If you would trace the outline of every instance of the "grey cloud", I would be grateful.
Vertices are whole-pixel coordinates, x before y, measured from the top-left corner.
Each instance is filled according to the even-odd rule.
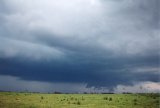
[[[159,90],[160,84],[160,83],[156,83],[148,81],[149,82],[141,82],[137,83],[137,82],[133,85],[132,86],[118,85],[118,86],[114,88],[114,91],[117,93],[129,92],[134,93],[138,93],[136,92],[141,93],[151,93],[149,92],[155,93],[159,93],[160,88]]]
[[[0,4],[0,59],[3,61],[0,65],[0,74],[11,75],[20,77],[26,80],[32,80],[66,82],[75,82],[77,83],[84,82],[90,86],[103,86],[114,87],[119,84],[126,84],[126,79],[130,85],[133,81],[151,81],[158,82],[157,71],[159,70],[151,70],[154,68],[158,68],[159,64],[158,60],[159,56],[159,49],[158,45],[159,38],[158,34],[159,26],[159,0],[114,0],[72,0],[69,2],[65,0],[45,0],[47,1],[39,0],[23,0],[19,2],[15,0],[2,0]],[[40,63],[34,64],[38,57]],[[139,69],[143,70],[143,72],[136,71]],[[11,69],[6,69],[7,65]],[[8,64],[4,64],[3,62],[8,62]],[[38,78],[37,76],[39,72],[40,76]],[[46,75],[46,79],[42,78]],[[149,67],[144,69],[144,67]],[[32,64],[34,65],[27,65]]]
[[[86,85],[87,84],[75,83],[77,84],[73,83],[52,83],[36,81],[25,81],[19,78],[20,77],[6,76],[0,75],[0,82],[1,90],[16,91],[27,91],[25,90],[35,92],[39,91],[37,92],[42,92],[46,93],[50,92],[52,93],[57,91],[58,92],[65,92],[69,93],[78,92],[82,93],[85,92],[90,92],[91,89],[93,91],[94,89],[87,88]]]
[[[24,91],[41,92],[45,93],[52,92],[50,93],[57,91],[67,93],[79,93],[88,92],[88,93],[93,92],[100,93],[105,92],[110,92],[107,87],[103,87],[97,88],[93,86],[91,87],[87,87],[87,85],[83,83],[52,83],[36,81],[26,81],[19,78],[20,77],[6,76],[0,75],[0,82],[1,90],[14,91]],[[128,85],[118,85],[114,88],[112,92],[119,93],[127,92],[136,93],[138,92],[143,93],[153,92],[158,93],[160,89],[159,90],[160,84],[160,83],[151,82],[147,81],[149,82],[137,82],[132,85],[126,86]]]
[[[0,50],[1,53],[0,56],[5,58],[20,57],[22,56],[27,58],[31,58],[37,60],[44,58],[44,59],[46,58],[47,59],[51,57],[57,59],[55,58],[59,59],[57,58],[63,58],[65,56],[64,53],[55,48],[39,44],[33,43],[17,40],[5,38],[0,38],[2,42],[0,44],[1,45]]]

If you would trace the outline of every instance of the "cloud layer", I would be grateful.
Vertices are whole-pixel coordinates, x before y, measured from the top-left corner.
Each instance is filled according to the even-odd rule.
[[[0,3],[0,75],[6,75],[15,76],[27,81],[36,81],[64,83],[85,83],[89,87],[105,87],[112,89],[118,85],[130,85],[136,82],[146,81],[159,82],[159,55],[160,50],[158,40],[159,42],[159,14],[160,16],[159,0],[102,0],[45,0],[20,0],[22,1],[14,0],[1,0]]]

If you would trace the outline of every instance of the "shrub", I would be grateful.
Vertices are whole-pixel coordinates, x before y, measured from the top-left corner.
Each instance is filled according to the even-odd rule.
[[[81,104],[79,100],[77,103],[77,105],[80,105]]]
[[[137,102],[137,99],[132,100],[135,102]]]
[[[160,102],[159,100],[156,100],[155,103],[159,104]]]
[[[134,104],[135,105],[137,105],[136,101]]]
[[[44,99],[43,95],[42,97],[41,95],[41,99]]]
[[[112,97],[111,98],[110,96],[109,101],[112,101]]]
[[[156,99],[155,95],[154,97],[153,95],[153,99]]]
[[[107,100],[108,100],[108,97],[105,97],[102,99]]]
[[[82,100],[85,100],[83,96],[82,95]]]
[[[72,100],[75,98],[71,97],[71,101]]]

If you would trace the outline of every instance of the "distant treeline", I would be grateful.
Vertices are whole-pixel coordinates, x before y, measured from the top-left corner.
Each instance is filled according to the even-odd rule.
[[[0,90],[0,92],[13,92],[26,93],[39,93],[52,94],[116,94],[118,93],[110,92],[71,92],[73,93],[65,92],[61,92],[57,91],[53,92],[32,92],[27,90],[23,91],[10,91]],[[149,94],[147,93],[138,93],[124,92],[120,93],[123,94]],[[151,94],[160,94],[158,93],[148,93]]]

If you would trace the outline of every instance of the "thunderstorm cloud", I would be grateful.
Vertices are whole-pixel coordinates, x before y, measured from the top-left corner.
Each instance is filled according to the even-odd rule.
[[[138,85],[148,84],[152,88],[154,84],[159,86],[159,61],[160,49],[159,45],[160,35],[160,20],[159,22],[160,14],[160,0],[1,0],[0,3],[0,75],[1,79],[0,88],[2,90],[15,90],[30,89],[32,92],[37,90],[31,88],[35,85],[39,86],[39,91],[46,91],[59,90],[64,92],[85,91],[89,88],[94,89],[106,88],[108,90],[122,91],[120,87],[127,87],[129,92],[132,88],[131,86],[136,87],[135,83]],[[76,89],[72,91],[65,86],[69,86]],[[42,90],[42,88],[46,88],[46,90]],[[22,87],[24,84],[27,86]],[[51,85],[55,85],[52,88]]]

